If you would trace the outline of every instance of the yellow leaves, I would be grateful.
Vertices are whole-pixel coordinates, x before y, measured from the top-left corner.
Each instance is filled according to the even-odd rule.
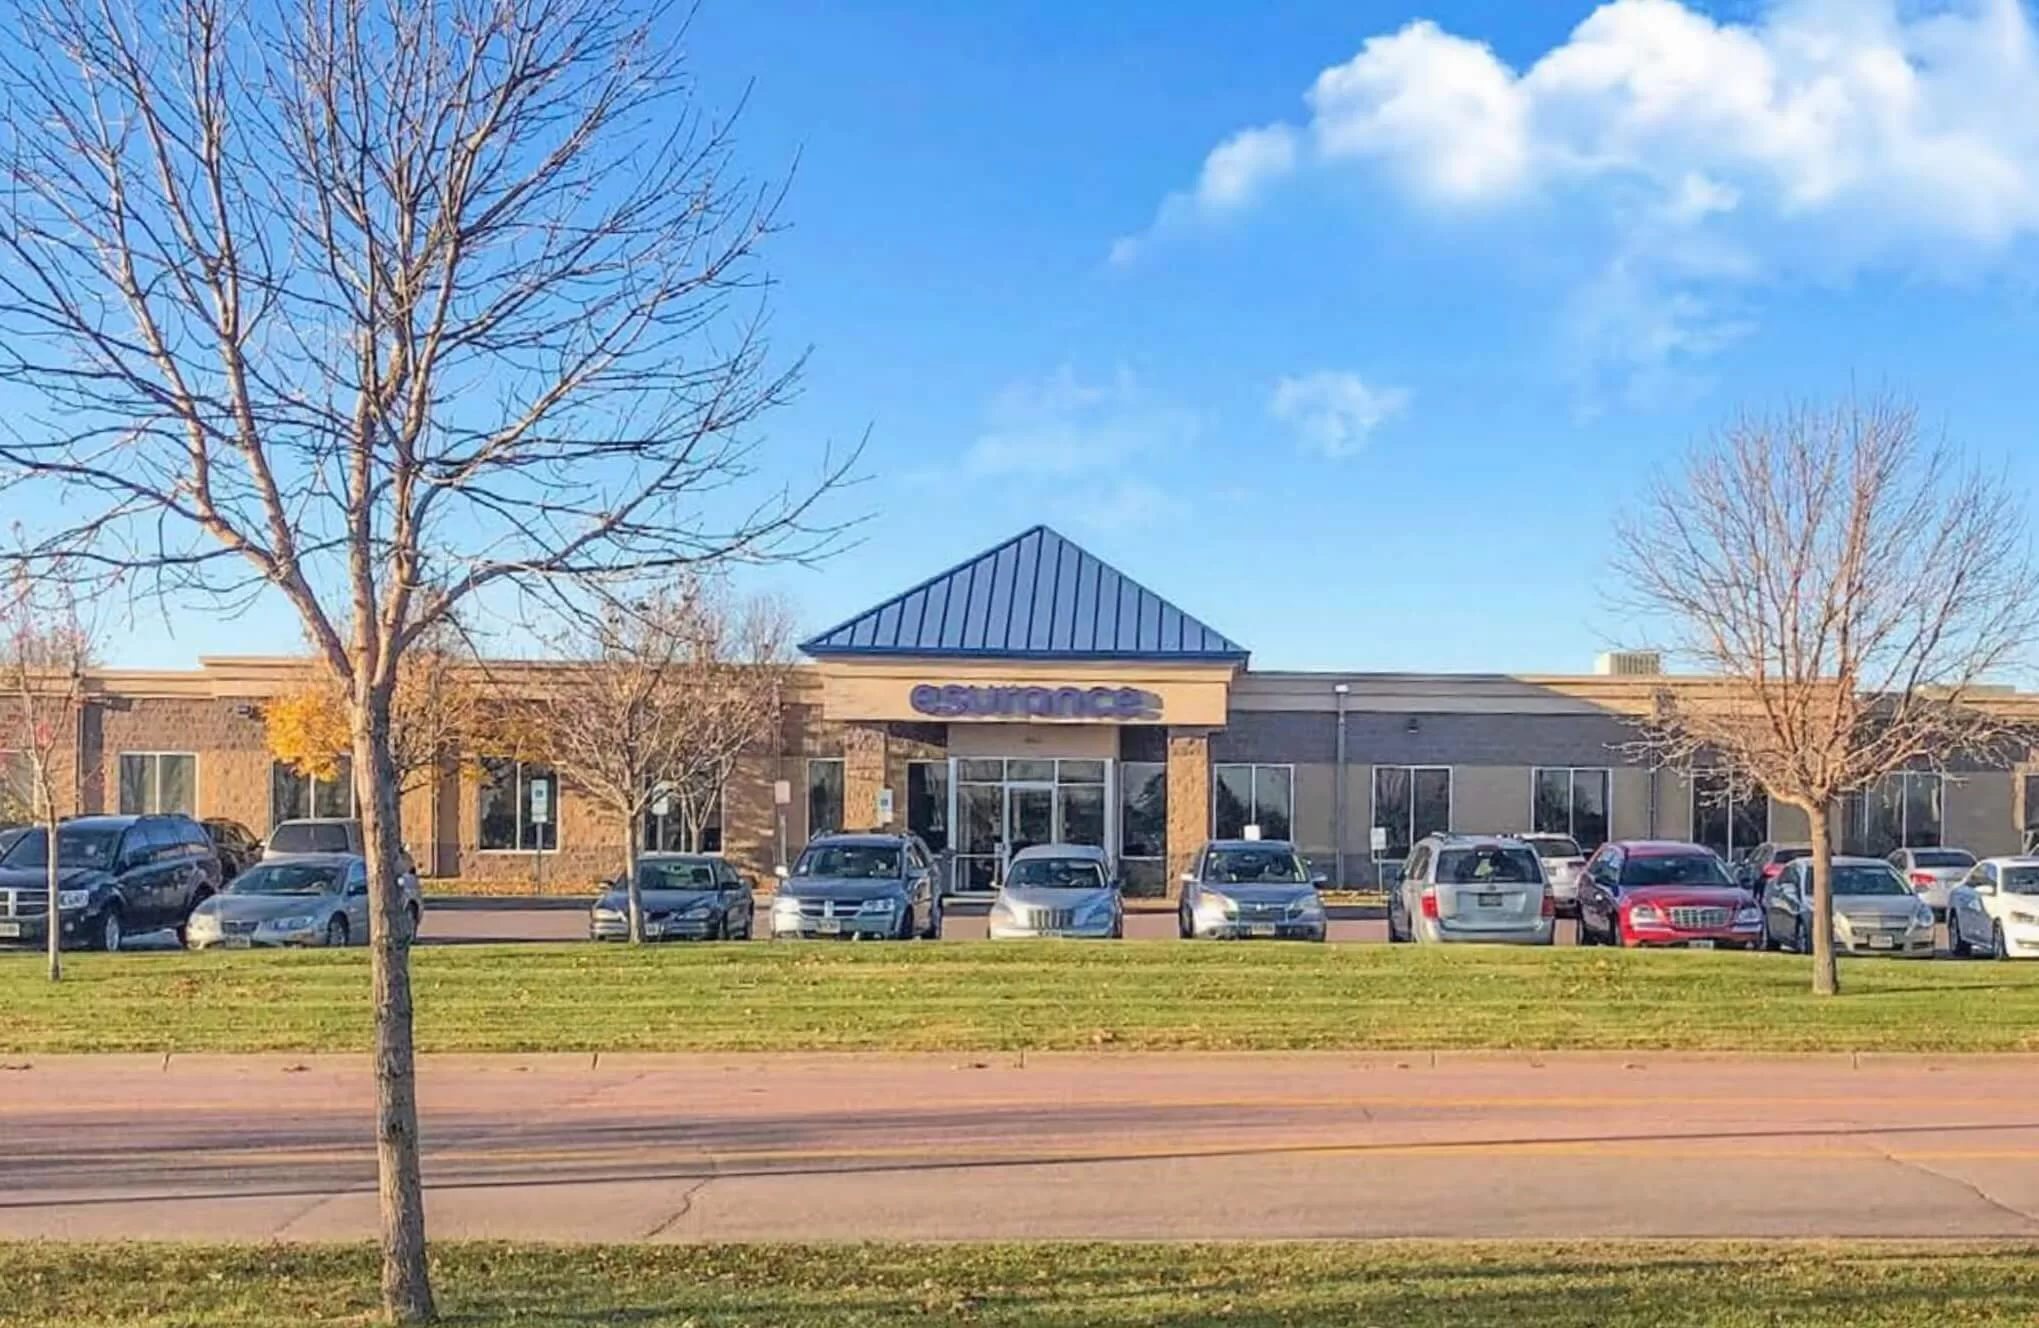
[[[343,700],[333,686],[315,684],[265,703],[263,714],[267,744],[272,755],[298,773],[323,780],[337,777],[340,759],[352,746]]]

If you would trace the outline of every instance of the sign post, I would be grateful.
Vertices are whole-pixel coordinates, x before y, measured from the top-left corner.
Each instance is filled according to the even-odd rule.
[[[1387,829],[1377,825],[1371,828],[1370,842],[1374,871],[1374,885],[1385,886],[1382,876],[1382,862],[1388,846]]]
[[[544,858],[543,853],[544,827],[550,822],[550,797],[551,787],[549,779],[532,780],[527,786],[528,808],[528,819],[533,827],[534,879],[538,892],[542,894],[544,886],[543,875]]]
[[[781,779],[774,782],[773,793],[776,816],[776,860],[777,875],[783,877],[786,873],[788,863],[787,844],[787,809],[792,797],[790,780]]]

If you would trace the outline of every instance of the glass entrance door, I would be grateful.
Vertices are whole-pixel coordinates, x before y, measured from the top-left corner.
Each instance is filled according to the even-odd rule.
[[[1007,844],[1007,858],[1025,848],[1055,842],[1056,787],[1052,784],[1027,784],[1013,783],[1006,786],[1008,839]]]

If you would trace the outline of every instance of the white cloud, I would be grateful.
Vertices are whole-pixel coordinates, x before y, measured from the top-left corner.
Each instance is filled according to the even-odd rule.
[[[1305,446],[1334,459],[1358,453],[1376,428],[1407,409],[1411,395],[1403,388],[1373,388],[1355,373],[1336,371],[1322,371],[1279,379],[1268,406],[1273,417],[1292,426]]]
[[[1002,500],[1038,513],[1046,511],[1092,529],[1122,529],[1154,524],[1178,514],[1181,505],[1155,478],[1197,442],[1205,423],[1199,412],[1156,398],[1124,367],[1106,381],[1087,381],[1066,367],[1043,379],[1014,382],[997,393],[986,410],[986,425],[963,452],[963,469]]]
[[[1611,0],[1590,13],[1561,44],[1518,71],[1481,42],[1422,20],[1367,40],[1351,59],[1321,71],[1305,95],[1306,119],[1247,130],[1212,149],[1193,190],[1166,199],[1148,233],[1114,244],[1115,257],[1132,257],[1154,233],[1199,218],[1247,212],[1292,176],[1357,169],[1376,172],[1412,205],[1437,213],[1485,215],[1533,206],[1578,227],[1607,230],[1610,259],[1636,291],[1666,298],[1701,281],[1745,282],[1804,274],[1839,279],[1873,267],[1945,276],[1972,273],[2039,229],[2039,31],[2021,0],[1957,0],[1929,7],[1902,0],[1775,0],[1749,22],[1721,22],[1678,0]]]

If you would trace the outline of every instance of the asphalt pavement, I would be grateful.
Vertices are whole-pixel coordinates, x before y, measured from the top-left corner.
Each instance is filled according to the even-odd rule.
[[[547,1240],[1463,1237],[2039,1237],[2039,1060],[2025,1058],[1462,1055],[1444,1054],[562,1056],[426,1059],[421,1074],[429,1216],[439,1236]],[[325,1240],[371,1236],[375,1217],[369,1075],[361,1057],[17,1057],[0,1070],[0,1237]]]

